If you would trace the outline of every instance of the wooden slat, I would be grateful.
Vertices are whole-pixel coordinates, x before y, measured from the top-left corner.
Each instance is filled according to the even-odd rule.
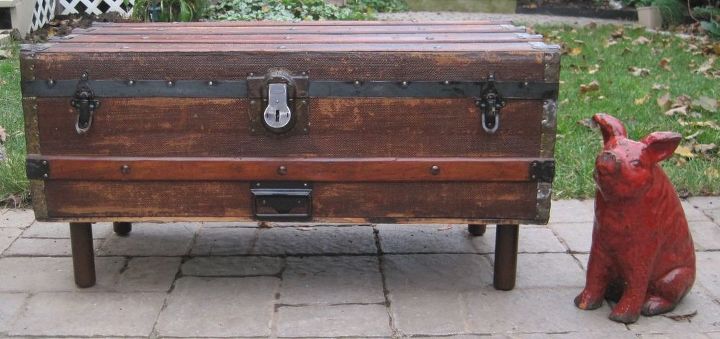
[[[455,43],[415,44],[405,43],[388,44],[372,43],[358,43],[348,44],[344,43],[330,44],[287,44],[275,43],[271,44],[195,43],[159,44],[131,43],[75,43],[70,40],[67,42],[56,44],[47,49],[43,53],[62,53],[66,52],[81,53],[123,53],[142,52],[165,53],[179,53],[236,52],[253,52],[257,53],[268,52],[281,53],[304,52],[438,52],[442,51],[451,52],[473,52],[478,53],[507,52],[518,52],[539,53],[528,42],[518,43]]]
[[[410,26],[421,25],[425,26],[442,25],[508,25],[513,23],[509,20],[486,20],[464,21],[403,21],[334,21],[320,20],[318,21],[297,21],[293,22],[279,21],[214,21],[192,22],[165,22],[143,23],[122,23],[94,22],[91,27],[163,27],[167,26],[176,27],[240,27],[247,26],[251,27],[266,26]]]
[[[439,182],[435,183],[316,183],[313,188],[313,216],[318,220],[348,220],[360,218],[374,222],[393,222],[416,218],[429,218],[475,220],[526,220],[530,222],[536,219],[536,183],[493,183]],[[48,211],[47,220],[66,220],[84,218],[99,220],[133,218],[173,220],[225,218],[246,219],[252,216],[250,204],[250,182],[172,182],[52,181],[46,181],[45,191]]]
[[[282,44],[293,44],[302,43],[306,44],[333,43],[338,43],[338,36],[330,34],[303,34],[283,35],[279,34],[273,35],[262,34],[232,35],[209,35],[205,34],[189,35],[165,35],[151,34],[103,35],[82,34],[66,38],[62,41],[77,43],[204,43],[219,44],[223,43]],[[515,33],[497,33],[493,34],[479,33],[421,33],[419,34],[360,34],[346,35],[341,38],[343,43],[422,43],[427,44],[450,43],[485,43],[489,42],[498,43],[529,41],[543,41],[539,35],[530,35],[528,39],[520,37]]]
[[[28,160],[47,160],[50,165],[50,180],[153,181],[193,181],[197,180],[224,181],[282,180],[324,182],[406,182],[429,181],[458,181],[515,182],[530,181],[529,170],[531,161],[550,159],[506,158],[483,158],[479,159],[463,158],[260,158],[189,158],[91,157],[54,156],[29,155]],[[434,175],[431,168],[436,165],[439,169]],[[285,168],[284,172],[280,172],[279,168]]]

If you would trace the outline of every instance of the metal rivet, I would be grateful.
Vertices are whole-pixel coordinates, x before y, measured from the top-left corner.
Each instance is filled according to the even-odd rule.
[[[262,184],[258,182],[257,184],[256,182],[256,187],[260,187],[261,185]]]
[[[48,161],[44,160],[40,163],[42,163],[42,165],[47,166],[48,165]]]
[[[303,186],[306,187],[309,185],[306,183],[304,183]]]
[[[247,74],[250,76],[254,76],[254,74],[255,73],[251,72]]]
[[[306,100],[302,100],[301,102],[302,104],[306,104],[308,102]]]
[[[48,86],[52,87],[53,86],[55,85],[55,81],[53,79],[49,79],[47,82]]]
[[[528,87],[529,86],[529,82],[527,81],[526,80],[523,84],[524,87]]]
[[[37,110],[38,106],[36,105],[34,105],[32,106],[33,110]]]
[[[302,75],[306,75],[309,73],[306,71],[301,72]]]
[[[254,100],[250,100],[250,104],[252,105],[256,103],[256,101]]]
[[[446,80],[442,83],[445,85],[449,85],[450,83],[450,81]]]
[[[361,84],[362,83],[358,80],[355,80],[353,83],[355,87],[359,87]]]
[[[252,127],[251,132],[255,132],[256,131],[254,127],[253,129]]]
[[[214,84],[214,82],[212,81],[208,81],[207,85],[208,83],[208,86],[213,86]]]
[[[174,85],[173,81],[168,81],[167,84],[168,88],[169,87],[175,86]]]
[[[81,79],[84,80],[88,80],[89,76],[87,71],[85,72],[83,72],[81,76]]]
[[[433,165],[430,170],[430,172],[432,175],[436,175],[439,174],[440,170],[440,167],[436,165]]]
[[[287,174],[287,167],[283,165],[282,165],[278,167],[277,172],[279,175],[283,175]]]
[[[48,178],[49,176],[47,173],[43,174],[42,178],[43,177],[44,178]]]
[[[122,165],[120,170],[121,170],[122,175],[123,174],[128,174],[130,173],[130,169],[129,165],[125,164],[126,165]]]
[[[402,87],[406,87],[410,84],[406,81],[402,81],[401,83]]]
[[[284,45],[282,45],[277,48],[281,49],[285,49],[288,47]]]
[[[130,80],[126,83],[130,86],[134,86],[135,82],[134,80]]]

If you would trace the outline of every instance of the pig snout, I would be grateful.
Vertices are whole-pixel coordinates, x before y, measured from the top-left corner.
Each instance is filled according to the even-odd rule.
[[[618,172],[620,168],[620,163],[612,152],[605,151],[601,153],[597,160],[596,164],[596,168],[599,173],[604,175],[608,175],[613,174]]]

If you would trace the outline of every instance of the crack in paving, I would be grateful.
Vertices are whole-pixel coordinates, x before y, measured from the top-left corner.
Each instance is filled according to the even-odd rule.
[[[388,320],[392,338],[398,338],[402,337],[402,333],[396,326],[394,317],[392,313],[390,296],[389,295],[390,293],[388,288],[387,279],[384,270],[384,256],[379,235],[379,229],[375,226],[373,226],[373,232],[377,253],[379,270],[381,277],[382,284],[383,294],[385,300],[384,304],[386,308],[388,316]]]

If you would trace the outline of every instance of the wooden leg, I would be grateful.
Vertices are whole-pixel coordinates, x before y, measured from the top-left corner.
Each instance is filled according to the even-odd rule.
[[[471,235],[476,236],[481,236],[485,234],[486,230],[486,225],[484,224],[469,224],[468,227],[468,231]]]
[[[495,258],[494,265],[494,287],[499,290],[512,290],[515,285],[517,260],[519,225],[514,224],[508,225],[497,225],[496,236]]]
[[[92,223],[70,223],[70,232],[75,282],[78,287],[84,288],[93,286],[96,282],[96,278],[94,260],[94,254],[92,234]]]
[[[113,229],[115,233],[119,236],[128,236],[132,229],[132,223],[128,222],[114,222],[113,225]]]

